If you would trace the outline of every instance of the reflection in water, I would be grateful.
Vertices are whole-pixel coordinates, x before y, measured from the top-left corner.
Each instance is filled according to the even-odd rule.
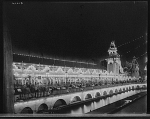
[[[71,110],[71,114],[77,114],[84,113],[83,110],[83,108],[82,107],[78,107],[78,108]]]
[[[147,109],[147,95],[145,96],[142,98],[141,98],[135,102],[132,103],[126,107],[115,113],[116,114],[134,114],[132,113],[137,114],[141,114],[146,113]],[[139,107],[141,108],[136,108]]]
[[[132,91],[128,91],[120,94],[114,95],[110,97],[108,97],[104,99],[98,99],[94,101],[85,103],[86,104],[82,104],[74,106],[69,109],[67,109],[63,110],[63,113],[61,110],[61,113],[68,114],[80,114],[87,113],[91,111],[95,110],[99,108],[109,104],[120,100],[131,96],[140,92],[143,92],[140,90],[130,90]]]

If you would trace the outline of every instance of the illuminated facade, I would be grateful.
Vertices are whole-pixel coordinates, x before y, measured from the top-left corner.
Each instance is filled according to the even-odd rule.
[[[25,83],[37,84],[42,85],[40,84],[53,85],[59,85],[76,83],[83,82],[88,82],[92,81],[94,82],[105,81],[103,80],[107,77],[106,76],[110,78],[113,77],[113,74],[109,74],[109,76],[107,76],[107,71],[103,71],[98,69],[90,69],[82,68],[64,67],[58,66],[42,65],[36,64],[22,63],[18,63],[14,62],[13,65],[13,70],[15,78],[18,82],[20,84],[27,84]]]
[[[107,60],[107,72],[106,70],[98,69],[81,68],[71,67],[62,66],[46,65],[30,63],[16,62],[13,63],[13,67],[14,79],[15,83],[21,84],[22,85],[26,84],[47,85],[58,86],[62,86],[67,84],[78,83],[83,82],[81,83],[92,82],[104,82],[111,83],[112,81],[116,81],[132,79],[132,77],[128,77],[123,71],[123,68],[121,67],[121,63],[119,54],[117,53],[117,49],[115,46],[114,42],[111,42],[110,49],[109,47],[108,53],[109,51],[109,56]]]

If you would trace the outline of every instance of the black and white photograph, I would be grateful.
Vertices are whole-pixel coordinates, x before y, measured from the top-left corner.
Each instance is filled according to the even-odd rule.
[[[70,2],[30,1],[3,1],[3,57],[3,113],[7,114],[20,115],[34,115],[38,117],[38,115],[58,117],[65,116],[85,117],[93,116],[126,115],[147,115],[147,66],[148,58],[147,51],[148,29],[148,1],[96,1],[86,2],[75,1]]]

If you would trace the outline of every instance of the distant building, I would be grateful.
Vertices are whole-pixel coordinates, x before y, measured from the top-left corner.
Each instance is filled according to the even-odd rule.
[[[15,83],[22,84],[20,85],[29,84],[43,85],[60,86],[74,84],[84,82],[89,82],[89,83],[93,82],[102,83],[106,83],[104,82],[110,83],[113,81],[119,81],[132,80],[132,77],[125,72],[124,72],[122,67],[121,64],[120,56],[117,52],[117,49],[114,42],[111,42],[110,47],[108,50],[109,56],[106,60],[107,60],[107,71],[103,69],[103,67],[93,63],[79,62],[75,61],[71,61],[48,58],[49,57],[43,57],[31,56],[23,54],[13,54],[18,56],[14,58],[13,67],[13,71]],[[138,77],[139,75],[138,63],[136,63],[136,59],[134,59],[132,63],[132,69],[131,67],[132,72],[132,76]],[[40,59],[42,59],[41,63]],[[27,60],[23,60],[26,59],[27,57]],[[54,62],[51,61],[54,60]]]
[[[133,57],[132,64],[131,72],[133,73],[131,73],[132,77],[140,78],[139,77],[139,65],[136,59],[136,57]]]

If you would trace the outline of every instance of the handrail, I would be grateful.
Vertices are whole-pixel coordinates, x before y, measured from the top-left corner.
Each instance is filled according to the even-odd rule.
[[[131,83],[117,84],[107,85],[103,85],[99,86],[101,85],[90,87],[86,87],[82,88],[84,87],[78,88],[74,88],[66,89],[54,90],[50,92],[48,91],[38,92],[23,94],[20,93],[19,95],[15,95],[15,98],[19,98],[17,99],[19,100],[15,99],[15,102],[26,101],[27,101],[40,98],[45,97],[55,96],[58,95],[72,93],[86,91],[95,89],[99,89],[111,87],[126,85],[133,84],[139,84],[139,82],[133,82],[135,83]],[[141,84],[143,84],[142,82]]]

